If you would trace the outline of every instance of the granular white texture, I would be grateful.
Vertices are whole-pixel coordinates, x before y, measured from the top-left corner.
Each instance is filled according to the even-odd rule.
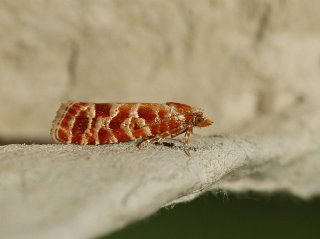
[[[320,170],[318,141],[320,143],[319,116],[305,109],[285,113],[275,118],[265,120],[254,133],[243,133],[244,137],[234,136],[221,136],[193,137],[191,141],[191,158],[187,157],[179,146],[182,143],[178,140],[168,140],[175,145],[150,145],[147,149],[139,150],[134,143],[94,146],[60,145],[9,145],[0,147],[0,238],[89,238],[111,232],[132,222],[152,214],[164,206],[179,202],[190,200],[202,192],[217,189],[221,190],[242,191],[250,189],[262,191],[270,191],[285,190],[301,198],[308,198],[320,194]]]

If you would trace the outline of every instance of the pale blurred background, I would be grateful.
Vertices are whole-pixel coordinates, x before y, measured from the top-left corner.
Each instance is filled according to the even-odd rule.
[[[305,1],[237,0],[221,1],[207,0],[193,1],[145,0],[83,1],[79,0],[57,1],[42,0],[32,1],[7,0],[0,2],[0,123],[0,137],[3,142],[50,142],[49,132],[52,120],[61,102],[67,100],[102,102],[159,102],[174,101],[181,102],[205,109],[208,116],[215,120],[215,125],[199,132],[204,135],[239,132],[262,116],[278,113],[299,104],[316,102],[320,86],[320,1]]]

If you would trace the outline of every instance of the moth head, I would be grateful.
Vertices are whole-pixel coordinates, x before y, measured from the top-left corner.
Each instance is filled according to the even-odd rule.
[[[197,109],[194,109],[194,126],[199,127],[205,127],[210,126],[213,122],[213,121],[203,115],[203,110],[199,109],[195,108]]]

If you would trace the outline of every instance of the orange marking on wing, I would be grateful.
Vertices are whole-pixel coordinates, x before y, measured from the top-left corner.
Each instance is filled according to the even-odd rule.
[[[58,131],[58,140],[62,142],[67,142],[68,140],[68,135],[65,131],[60,128]]]
[[[151,126],[150,127],[150,128],[152,135],[156,135],[160,133],[160,124],[156,124]]]
[[[168,111],[169,110],[161,109],[160,109],[158,113],[159,119],[162,120],[166,119],[166,118],[170,117],[170,115]]]
[[[100,129],[98,133],[99,144],[106,144],[110,143],[110,139],[112,136],[104,127]]]
[[[145,105],[141,105],[138,109],[138,114],[139,118],[145,119],[146,125],[150,125],[150,124],[154,123],[157,116],[154,111],[151,105],[148,106],[144,104]]]
[[[72,132],[72,140],[71,138],[72,143],[79,144],[81,144],[82,136],[87,128],[88,128],[89,118],[88,120],[87,112],[85,111],[81,111],[79,115],[77,116],[73,125]]]
[[[60,127],[65,128],[63,129],[69,130],[69,123],[72,118],[77,114],[80,109],[80,105],[78,104],[73,104],[68,110],[64,116],[60,124]]]
[[[132,129],[132,134],[135,139],[142,138],[148,137],[147,136],[143,128],[139,128],[141,129],[133,130]]]
[[[112,104],[108,103],[98,103],[96,104],[95,105],[95,117],[106,117],[110,116],[110,110],[112,106]]]
[[[174,102],[167,102],[166,104],[169,106],[174,106],[177,111],[182,114],[188,114],[192,113],[192,107],[188,105]]]
[[[174,119],[171,119],[168,123],[168,132],[173,135],[179,133],[183,127],[183,125],[181,124],[182,123]]]
[[[126,133],[124,129],[118,128],[120,129],[115,129],[112,131],[114,136],[117,138],[118,142],[122,142],[131,141],[131,139]]]
[[[113,118],[109,124],[109,128],[112,129],[119,129],[122,122],[129,117],[131,109],[131,105],[129,104],[124,104],[120,105],[118,114],[114,117]]]

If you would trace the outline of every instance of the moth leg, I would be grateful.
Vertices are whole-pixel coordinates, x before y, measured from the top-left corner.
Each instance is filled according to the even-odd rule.
[[[185,140],[184,147],[184,151],[187,155],[187,156],[191,157],[190,150],[188,146],[191,133],[192,133],[192,128],[193,130],[192,126],[190,126],[186,129],[185,134]]]
[[[139,149],[141,149],[148,145],[149,144],[153,144],[163,139],[164,138],[169,136],[169,134],[165,133],[166,134],[162,134],[154,136],[151,137],[143,140],[138,144]]]
[[[153,137],[142,140],[139,144],[138,142],[138,148],[141,149],[145,147],[149,144],[152,144],[158,141],[159,139],[160,141],[160,138],[156,136],[151,136]]]
[[[170,134],[166,132],[164,133],[163,133],[159,135],[152,136],[149,138],[142,140],[138,145],[139,149],[141,149],[145,147],[149,144],[153,144],[169,136],[170,136]]]
[[[183,129],[182,131],[180,131],[177,133],[171,135],[170,134],[171,138],[177,137],[177,136],[182,134],[186,132],[187,128]]]

